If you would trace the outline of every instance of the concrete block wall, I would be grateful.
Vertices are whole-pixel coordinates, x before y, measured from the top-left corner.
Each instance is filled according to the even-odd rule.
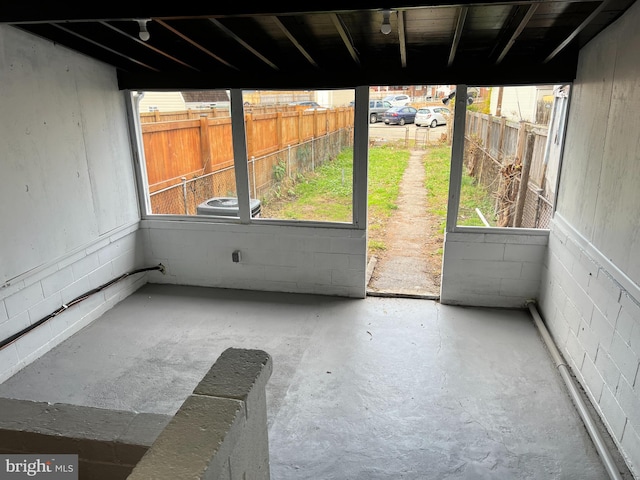
[[[605,424],[634,475],[640,477],[640,289],[602,254],[557,214],[551,226],[548,252],[545,257],[538,308],[555,342]]]
[[[166,275],[151,273],[148,278],[151,283],[170,283],[186,285],[332,295],[361,298],[366,297],[366,232],[350,228],[340,228],[259,224],[246,225],[188,221],[167,221],[151,219],[140,222],[145,240],[146,262],[152,264],[162,263],[166,268]],[[232,263],[232,253],[235,249],[241,251],[241,262]]]
[[[127,480],[223,479],[234,480],[268,480],[270,476],[267,422],[266,384],[272,373],[272,359],[265,351],[230,348],[224,351],[190,396],[185,401],[175,415],[131,473]]]
[[[140,266],[142,257],[138,237],[138,224],[136,223],[79,249],[36,270],[27,273],[0,287],[0,339],[4,340],[55,311],[77,297]],[[0,350],[0,382],[4,381],[21,369],[90,323],[127,296],[146,283],[146,274],[142,273],[127,278],[69,308]]]
[[[444,304],[511,308],[524,307],[528,301],[537,298],[540,282],[541,266],[547,248],[548,234],[547,230],[503,229],[480,229],[470,228],[469,231],[449,232],[445,234],[440,300]]]
[[[78,454],[78,480],[125,480],[130,473],[171,419],[170,415],[128,412],[73,405],[0,398],[0,452],[7,454]]]

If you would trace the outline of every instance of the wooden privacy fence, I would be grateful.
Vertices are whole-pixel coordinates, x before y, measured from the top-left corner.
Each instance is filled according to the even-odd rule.
[[[204,114],[196,119],[179,120],[142,124],[142,133],[151,203],[152,213],[193,214],[198,203],[215,196],[236,196],[233,149],[230,117],[214,117]],[[283,169],[288,175],[305,172],[313,169],[327,159],[334,157],[352,141],[353,119],[353,108],[345,108],[318,110],[297,110],[245,115],[245,127],[251,189],[254,196],[265,195]]]
[[[546,149],[548,129],[547,125],[538,125],[525,122],[510,121],[505,118],[474,112],[467,112],[465,132],[465,156],[464,160],[468,173],[487,189],[495,200],[494,212],[483,212],[494,216],[497,227],[547,228],[552,213],[553,199],[549,199],[543,188],[546,184]]]

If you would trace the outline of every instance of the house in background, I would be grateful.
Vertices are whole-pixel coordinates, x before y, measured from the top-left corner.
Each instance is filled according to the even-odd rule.
[[[505,117],[511,120],[518,121],[523,121],[531,123],[545,123],[538,120],[541,118],[549,120],[549,112],[544,111],[550,109],[553,101],[554,86],[499,86],[491,89],[490,106],[490,111],[492,115]]]
[[[185,111],[188,107],[184,97],[182,93],[177,91],[171,92],[150,91],[142,93],[139,103],[140,113],[157,111],[162,112]]]
[[[228,4],[218,17],[260,47],[268,31],[275,39],[264,47],[277,61],[257,56],[233,37],[221,54],[239,64],[203,72],[167,67],[154,50],[139,47],[137,25],[130,21],[133,7],[112,4],[101,13],[85,4],[13,3],[0,13],[0,44],[3,52],[0,75],[2,157],[0,183],[0,331],[3,339],[29,331],[0,350],[0,380],[6,379],[96,319],[147,282],[338,296],[359,299],[366,298],[368,125],[366,102],[370,85],[466,84],[468,78],[483,85],[571,84],[570,106],[564,137],[556,210],[548,231],[463,227],[456,224],[462,166],[460,139],[464,137],[464,114],[455,117],[440,303],[476,307],[522,308],[535,299],[560,351],[637,478],[640,473],[640,152],[638,146],[640,66],[636,58],[640,47],[640,2],[612,3],[602,12],[599,2],[577,2],[578,8],[550,8],[545,1],[530,9],[532,22],[499,22],[522,14],[522,4],[469,4],[468,16],[481,15],[477,21],[458,22],[467,7],[426,4],[392,16],[394,35],[381,35],[378,9],[327,11],[322,2],[299,6],[304,22],[289,21],[285,30],[255,4]],[[352,88],[356,95],[354,143],[354,218],[350,224],[274,222],[250,218],[247,161],[243,154],[242,127],[234,132],[240,216],[233,219],[193,219],[153,216],[144,200],[138,134],[130,91],[197,90],[208,88],[231,89],[231,101],[241,100],[242,89]],[[151,270],[131,277],[34,329],[28,327],[79,295],[137,268],[161,264],[166,271]],[[172,54],[207,68],[212,51],[174,44],[175,33],[152,21],[150,29],[152,42],[172,46]],[[106,22],[119,17],[127,33],[99,30],[106,50],[86,41],[90,28],[65,21],[91,18]],[[211,48],[222,43],[225,32],[201,18],[179,20],[194,38],[213,39]],[[429,42],[427,17],[435,9],[451,30]],[[314,29],[300,31],[300,25],[314,24],[321,32],[310,54],[301,43],[290,41],[294,29],[302,39]],[[487,61],[486,68],[465,68],[465,60],[496,51],[506,57],[501,65]],[[457,35],[486,21],[497,10],[493,41],[476,41],[491,37],[486,31]],[[505,48],[499,41],[512,26],[520,40]],[[459,43],[443,52],[440,38],[457,38]],[[244,252],[242,266],[231,261],[239,244]],[[520,107],[502,106],[523,119],[527,109]],[[549,35],[536,34],[541,23],[551,25]],[[155,71],[130,61],[140,55]],[[565,51],[559,36],[578,42]],[[291,20],[289,12],[276,4],[269,7]],[[528,92],[526,104],[533,105],[538,93]],[[136,11],[157,19],[163,12]],[[243,126],[242,115],[235,115],[233,124]],[[256,17],[240,15],[242,7]],[[350,41],[346,31],[358,32]],[[260,21],[270,28],[254,28]],[[427,58],[434,68],[423,68]]]

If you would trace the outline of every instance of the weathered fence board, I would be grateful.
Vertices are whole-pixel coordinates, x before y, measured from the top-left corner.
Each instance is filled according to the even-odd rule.
[[[537,125],[525,122],[514,122],[505,119],[475,112],[467,112],[465,160],[467,170],[496,200],[494,215],[498,226],[509,226],[539,228],[547,228],[549,216],[549,203],[542,195],[540,186],[544,185],[546,173],[545,158],[548,129],[546,125]],[[520,189],[521,184],[527,185],[526,189]]]

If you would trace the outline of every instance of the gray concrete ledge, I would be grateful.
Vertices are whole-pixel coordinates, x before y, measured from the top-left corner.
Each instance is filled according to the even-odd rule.
[[[0,453],[58,453],[79,454],[79,478],[95,480],[109,479],[114,480],[125,479],[172,418],[168,415],[128,412],[65,404],[53,404],[14,399],[0,398]]]
[[[273,369],[271,356],[262,350],[230,349],[224,351],[133,470],[128,480],[220,479],[239,480],[269,480],[270,476],[265,387]]]

